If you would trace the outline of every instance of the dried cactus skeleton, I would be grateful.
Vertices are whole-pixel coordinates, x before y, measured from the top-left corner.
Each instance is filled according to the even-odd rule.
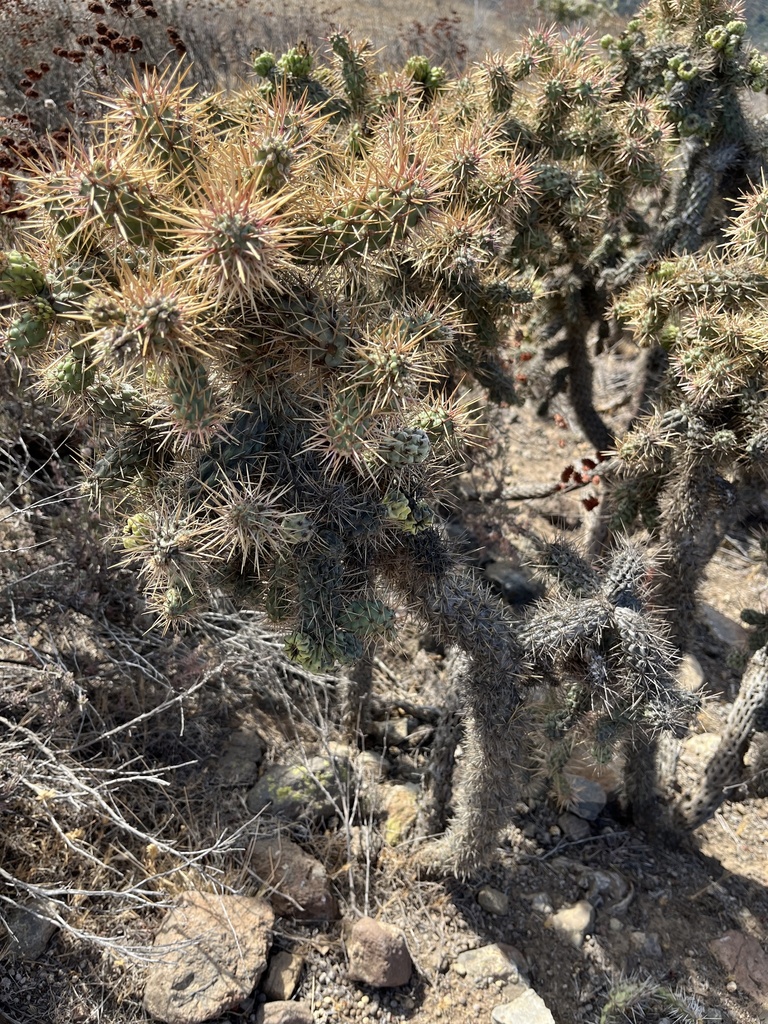
[[[473,437],[478,384],[496,401],[516,397],[500,346],[513,322],[533,347],[564,336],[573,405],[586,433],[601,450],[613,441],[593,407],[586,334],[608,309],[613,290],[638,276],[656,254],[699,246],[712,198],[736,164],[750,174],[762,143],[754,137],[737,162],[721,132],[738,87],[765,88],[765,67],[724,4],[651,3],[603,59],[584,36],[535,31],[512,57],[493,56],[455,82],[420,56],[396,73],[377,73],[369,46],[333,36],[330,63],[319,67],[306,48],[254,55],[254,82],[228,95],[196,98],[179,73],[137,73],[87,139],[73,139],[26,169],[20,185],[27,218],[16,249],[0,256],[0,290],[11,300],[5,315],[5,351],[28,366],[42,392],[94,426],[96,457],[84,470],[89,494],[109,520],[164,627],[188,621],[214,591],[226,590],[239,605],[261,607],[283,633],[288,656],[314,672],[355,663],[394,628],[394,600],[404,601],[446,642],[466,652],[462,698],[468,721],[468,768],[455,822],[431,857],[464,872],[489,852],[525,777],[526,732],[547,737],[547,775],[559,787],[573,738],[589,736],[599,759],[661,729],[678,730],[691,710],[674,685],[675,656],[690,632],[695,587],[717,544],[718,532],[697,530],[703,517],[726,523],[741,472],[765,476],[766,360],[761,300],[766,291],[765,188],[745,199],[728,247],[718,256],[668,258],[614,303],[613,312],[643,342],[668,349],[671,370],[657,410],[619,442],[610,526],[629,530],[639,514],[662,540],[660,587],[651,588],[652,562],[632,541],[617,541],[596,568],[565,544],[542,549],[561,590],[521,624],[454,562],[439,523],[440,495]],[[666,182],[673,128],[692,141],[660,214],[647,197]],[[669,623],[652,609],[673,608]]]

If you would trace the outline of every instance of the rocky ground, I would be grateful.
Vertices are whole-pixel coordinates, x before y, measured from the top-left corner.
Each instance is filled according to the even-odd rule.
[[[0,1024],[217,1020],[290,1024],[489,1022],[500,1024],[609,1024],[615,1020],[768,1022],[768,801],[738,792],[711,821],[675,848],[656,845],[623,815],[616,771],[576,760],[570,767],[581,780],[571,807],[559,807],[544,796],[522,798],[493,865],[465,881],[421,879],[413,869],[413,827],[448,680],[447,659],[403,616],[397,645],[381,650],[375,666],[374,714],[365,735],[350,746],[336,729],[336,680],[310,678],[288,667],[258,621],[219,607],[193,636],[166,639],[150,631],[129,572],[116,569],[94,543],[100,524],[77,503],[61,497],[82,438],[5,390],[2,466],[10,494],[3,522],[0,743],[0,898],[8,932],[0,967]],[[544,421],[525,409],[502,411],[488,429],[490,456],[458,481],[455,533],[467,556],[513,606],[535,597],[537,585],[526,565],[516,525],[577,535],[588,515],[582,501],[600,486],[554,491],[562,469],[592,455],[571,424],[566,405],[555,403]],[[768,581],[753,529],[745,526],[724,544],[708,574],[696,647],[684,666],[685,684],[708,697],[683,750],[679,780],[683,789],[701,772],[734,697],[749,640],[738,611],[768,605]],[[604,361],[603,394],[632,369],[631,351]],[[618,422],[628,412],[605,401]]]

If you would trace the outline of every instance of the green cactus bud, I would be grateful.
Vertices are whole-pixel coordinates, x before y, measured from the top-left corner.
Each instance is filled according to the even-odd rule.
[[[423,55],[414,55],[407,60],[404,69],[406,74],[415,81],[420,83],[425,84],[430,73],[431,69],[429,59]]]
[[[728,43],[729,37],[729,33],[726,27],[722,25],[717,25],[708,31],[705,35],[705,40],[710,47],[716,51],[720,51],[724,50]]]
[[[383,499],[383,503],[386,513],[387,518],[398,523],[406,523],[412,516],[410,502],[407,496],[402,492],[394,490],[387,493]]]
[[[280,529],[281,537],[287,544],[292,546],[308,542],[312,537],[314,533],[314,528],[310,518],[301,513],[292,513],[285,516]]]
[[[745,35],[747,28],[747,23],[742,20],[735,20],[728,23],[725,28],[726,32],[730,35],[734,35],[740,38]]]
[[[363,645],[361,639],[352,632],[341,629],[337,629],[325,639],[325,648],[329,657],[343,665],[349,665],[359,660],[363,655]]]
[[[252,58],[252,67],[257,76],[267,78],[276,66],[276,59],[273,53],[266,51],[262,51]]]
[[[312,69],[313,63],[312,57],[305,44],[301,43],[296,47],[290,49],[280,56],[277,62],[277,66],[285,75],[291,75],[296,78],[304,78],[308,77]]]
[[[276,192],[288,181],[295,155],[283,135],[268,135],[263,137],[253,151],[252,157],[254,170],[253,175],[257,180],[259,185],[268,193]]]
[[[419,428],[410,428],[394,432],[380,448],[380,454],[384,461],[392,468],[399,468],[410,465],[417,465],[422,463],[428,458],[431,448],[429,438],[426,432]]]
[[[341,630],[347,631],[362,639],[366,639],[376,636],[391,636],[394,628],[395,612],[379,600],[361,600],[351,602],[337,620],[337,624]]]
[[[19,299],[30,298],[40,294],[46,289],[46,280],[45,276],[30,256],[16,250],[0,253],[0,292],[5,292]]]
[[[129,517],[123,526],[122,545],[126,551],[133,551],[146,548],[151,541],[152,531],[152,519],[147,513],[139,512]]]
[[[16,355],[22,355],[42,347],[48,338],[55,315],[53,308],[47,300],[39,296],[30,300],[24,305],[22,315],[11,323],[7,336],[7,348]]]
[[[64,396],[83,393],[94,383],[96,372],[89,354],[84,351],[72,350],[55,364],[54,378],[58,392]]]
[[[690,82],[699,75],[700,71],[699,67],[690,60],[683,60],[675,69],[678,78],[683,81]]]
[[[284,638],[284,649],[288,658],[311,672],[319,673],[328,671],[333,668],[334,660],[310,634],[299,631],[294,631]]]
[[[163,592],[159,607],[160,613],[166,624],[174,625],[180,620],[187,618],[194,607],[196,603],[195,595],[191,588],[185,583],[178,583],[170,586]]]

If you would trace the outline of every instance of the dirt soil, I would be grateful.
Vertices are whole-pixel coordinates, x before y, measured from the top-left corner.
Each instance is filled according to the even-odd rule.
[[[0,1024],[130,1023],[147,1019],[141,1006],[143,967],[124,947],[149,943],[170,899],[185,888],[223,885],[251,895],[260,888],[248,871],[248,842],[267,822],[227,845],[216,840],[246,823],[245,786],[222,788],[217,761],[235,729],[255,728],[266,742],[265,763],[325,748],[334,682],[312,683],[280,674],[278,648],[259,633],[251,640],[230,626],[226,608],[209,618],[207,635],[173,639],[146,632],[147,622],[131,576],[98,551],[99,522],[75,502],[52,503],[69,476],[82,439],[63,425],[53,430],[41,411],[41,425],[24,447],[9,441],[2,469],[22,480],[10,500],[3,530],[2,758],[0,777],[0,897],[5,908],[28,899],[36,885],[57,890],[70,928],[58,932],[32,962],[6,955],[0,961]],[[312,1004],[319,1022],[413,1021],[419,1024],[487,1022],[501,997],[497,986],[475,987],[452,966],[459,952],[489,943],[506,942],[518,950],[530,981],[559,1024],[593,1024],[619,976],[647,977],[700,999],[711,1021],[748,1024],[768,1018],[768,979],[762,979],[764,1006],[723,970],[709,946],[731,928],[755,939],[768,951],[768,802],[740,791],[706,824],[675,848],[656,844],[626,819],[608,772],[609,803],[582,839],[570,839],[558,822],[562,810],[546,800],[521,801],[495,864],[468,880],[429,881],[413,876],[409,844],[381,848],[375,814],[321,833],[297,825],[292,834],[328,865],[346,917],[365,911],[404,928],[418,973],[403,991],[381,993],[346,981],[341,925],[320,928],[278,921],[276,945],[301,952],[307,962],[298,995]],[[497,411],[488,429],[490,456],[458,480],[454,533],[480,571],[490,565],[527,574],[516,524],[577,538],[588,515],[583,499],[599,495],[599,483],[528,499],[518,497],[557,483],[564,468],[594,455],[571,422],[567,403],[557,399],[543,420],[528,407]],[[695,650],[707,699],[682,756],[680,782],[684,789],[700,771],[735,693],[748,637],[738,622],[740,608],[768,606],[768,579],[752,525],[734,532],[712,563],[703,592],[701,624]],[[397,646],[381,651],[374,678],[379,707],[439,705],[446,683],[444,657],[405,619]],[[432,733],[424,727],[409,742],[385,745],[368,737],[365,745],[386,758],[389,782],[420,782],[429,759]],[[595,907],[595,924],[579,950],[554,934],[549,914],[587,897]],[[72,773],[114,780],[123,821],[103,813],[52,765],[51,750]],[[633,370],[635,353],[621,348],[601,365],[600,391],[616,427],[626,424],[629,408],[610,406],[610,397]],[[508,911],[498,916],[482,910],[476,897],[486,884],[508,895]],[[148,842],[151,836],[189,852],[212,846],[206,858],[186,863]],[[3,411],[7,430],[31,413],[6,392]],[[254,1021],[257,1000],[221,1020]],[[349,851],[366,834],[375,853],[355,859]],[[8,732],[9,724],[23,726],[45,745],[42,751],[26,733]],[[137,776],[131,785],[117,781],[120,770]],[[125,899],[145,885],[149,897]]]

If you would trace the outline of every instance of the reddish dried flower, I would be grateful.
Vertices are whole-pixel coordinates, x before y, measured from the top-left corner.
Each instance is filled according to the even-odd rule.
[[[78,45],[83,46],[90,46],[94,41],[93,36],[88,34],[81,34],[76,37],[76,41]]]
[[[582,504],[587,511],[591,511],[599,505],[599,498],[591,496],[582,500]]]
[[[137,52],[143,48],[143,42],[140,37],[134,35],[130,37],[130,46],[131,52]]]
[[[119,36],[111,42],[110,49],[115,53],[127,53],[130,49],[130,42],[125,36]]]
[[[100,21],[96,23],[95,29],[98,35],[107,35],[110,30],[110,28],[104,21]]]
[[[561,480],[564,484],[571,478],[574,473],[574,469],[573,465],[569,464],[561,473]]]
[[[70,133],[67,128],[61,128],[54,131],[51,136],[53,140],[60,144],[64,145],[68,142]]]
[[[597,464],[594,460],[587,458],[582,458],[582,466],[586,469],[590,469],[590,470],[595,468]]]
[[[158,15],[154,8],[145,8],[145,16],[153,19],[158,17]]]
[[[97,2],[89,2],[87,6],[90,12],[96,14],[106,14],[105,7],[101,3]]]
[[[40,96],[39,91],[33,88],[29,88],[24,91],[25,96],[29,98],[39,98]]]
[[[60,46],[56,46],[52,48],[52,53],[56,56],[63,57],[67,55],[67,50]]]
[[[96,55],[101,56],[104,54],[104,46],[97,44],[92,45],[92,50]]]
[[[32,84],[30,80],[25,78],[18,82],[18,87],[23,90],[31,88]]]
[[[102,48],[104,47],[109,48],[112,40],[108,36],[104,35],[100,35],[98,38],[98,45]]]
[[[39,64],[40,70],[43,74],[47,74],[51,68],[47,62],[43,61]]]
[[[121,37],[121,33],[116,29],[112,28],[108,28],[104,34],[111,40],[117,39]]]

